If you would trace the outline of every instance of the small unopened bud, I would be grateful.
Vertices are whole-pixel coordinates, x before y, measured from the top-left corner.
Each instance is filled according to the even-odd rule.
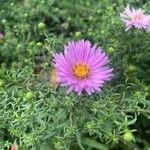
[[[43,4],[45,4],[45,1],[43,0],[40,2]]]
[[[69,17],[68,16],[67,21],[71,21],[71,18]]]
[[[26,13],[25,12],[24,17],[28,17],[28,14]]]
[[[10,3],[10,4],[13,8],[14,4],[14,3]]]
[[[75,35],[76,38],[79,38],[81,36],[81,32],[76,32]]]
[[[103,31],[102,29],[101,34],[104,35],[105,33],[104,29]]]
[[[41,48],[42,47],[42,43],[41,42],[37,42],[36,44],[38,48]]]
[[[129,65],[127,69],[128,69],[128,72],[132,72],[132,73],[137,71],[137,67],[133,65]]]
[[[33,93],[31,92],[27,92],[25,96],[27,98],[25,99],[31,100],[33,97]]]
[[[97,13],[100,14],[101,12],[100,8],[98,11],[97,9]]]
[[[131,131],[127,130],[124,134],[123,137],[124,141],[129,142],[134,141],[134,137]]]
[[[4,24],[7,22],[4,18],[2,21],[3,25]]]
[[[108,53],[112,53],[116,50],[112,47],[108,48]]]
[[[48,62],[44,63],[44,65],[42,66],[47,67],[50,65],[47,63]]]
[[[41,23],[38,24],[38,29],[40,30],[44,30],[46,26],[45,25],[45,24],[41,22]]]

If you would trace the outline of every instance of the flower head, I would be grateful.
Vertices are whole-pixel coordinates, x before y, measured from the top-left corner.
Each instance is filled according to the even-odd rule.
[[[18,147],[15,143],[13,146],[12,144],[11,150],[18,150]]]
[[[122,20],[126,23],[126,31],[133,27],[140,29],[150,30],[150,15],[148,15],[144,14],[144,11],[140,9],[137,10],[133,8],[130,8],[130,7],[128,4],[124,11],[124,12],[120,14],[122,15],[120,15]]]
[[[78,93],[78,95],[80,95],[82,91],[86,91],[90,96],[95,90],[97,91],[101,91],[101,87],[103,86],[105,82],[111,79],[112,75],[112,69],[107,66],[106,66],[109,60],[105,53],[103,52],[101,48],[97,47],[96,45],[92,46],[90,42],[85,40],[81,40],[77,42],[73,41],[68,43],[68,45],[64,46],[64,54],[62,53],[56,54],[54,58],[54,65],[56,69],[58,82],[63,86],[67,86],[68,88],[68,93],[72,91],[74,91]]]

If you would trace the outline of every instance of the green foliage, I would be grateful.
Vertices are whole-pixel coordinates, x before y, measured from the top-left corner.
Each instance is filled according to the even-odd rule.
[[[3,39],[0,39],[0,119],[0,147],[7,150],[16,142],[21,150],[92,150],[96,149],[100,150],[115,149],[129,150],[134,149],[143,149],[148,150],[150,147],[149,135],[150,101],[150,88],[149,84],[150,68],[150,34],[143,31],[132,30],[125,32],[125,27],[119,17],[120,13],[128,3],[136,7],[141,7],[148,12],[150,7],[150,1],[126,0],[84,0],[86,1],[78,0],[46,0],[10,0],[6,1],[2,0],[1,3],[0,16],[1,20],[0,25],[0,30],[4,35]],[[53,83],[51,74],[53,67],[52,60],[55,53],[63,50],[63,46],[69,40],[78,40],[83,38],[88,39],[100,46],[107,52],[110,58],[110,64],[114,69],[114,78],[103,89],[101,93],[96,93],[91,96],[84,94],[79,97],[74,93],[66,96],[66,89],[58,86]]]

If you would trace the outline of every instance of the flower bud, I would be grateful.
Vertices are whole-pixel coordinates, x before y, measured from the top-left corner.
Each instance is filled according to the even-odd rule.
[[[131,72],[135,72],[137,69],[137,67],[133,65],[129,65],[128,67],[128,71]]]
[[[3,25],[4,24],[7,22],[4,18],[2,21]]]
[[[116,50],[112,47],[108,48],[108,53],[112,53]]]
[[[31,100],[33,97],[33,93],[31,92],[27,92],[25,96],[27,98],[25,99]]]
[[[67,21],[71,21],[71,18],[69,17],[68,16]]]
[[[81,32],[76,32],[75,35],[76,38],[79,38],[81,36]]]
[[[42,43],[41,42],[37,42],[36,44],[38,48],[41,48],[42,47]]]
[[[24,17],[28,17],[28,14],[26,13],[25,12]]]
[[[44,30],[46,26],[45,24],[41,22],[41,23],[38,24],[38,29],[40,30]]]
[[[124,141],[129,142],[134,141],[134,137],[132,133],[130,133],[132,132],[128,130],[124,133],[123,137]]]

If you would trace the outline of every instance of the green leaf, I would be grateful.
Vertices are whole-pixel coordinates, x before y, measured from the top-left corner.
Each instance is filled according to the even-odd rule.
[[[83,144],[93,148],[95,148],[99,150],[108,150],[108,148],[104,145],[92,139],[88,138],[82,138],[82,142]]]
[[[83,146],[82,145],[81,140],[81,136],[80,132],[77,132],[76,136],[79,147],[83,150],[85,150]]]
[[[134,118],[135,119],[133,119],[129,121],[128,120],[128,125],[130,125],[134,124],[137,120],[137,116],[136,113]]]

